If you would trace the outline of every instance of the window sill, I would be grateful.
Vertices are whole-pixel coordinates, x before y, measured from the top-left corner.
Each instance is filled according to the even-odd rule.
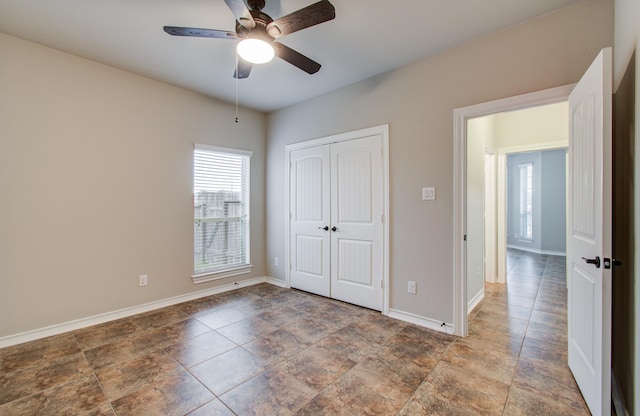
[[[194,284],[198,284],[221,279],[250,273],[254,267],[250,264],[231,269],[227,269],[227,270],[207,272],[195,275],[192,275],[192,280]]]

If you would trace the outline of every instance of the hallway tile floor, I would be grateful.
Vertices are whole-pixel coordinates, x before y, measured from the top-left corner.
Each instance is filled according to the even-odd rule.
[[[470,314],[468,338],[459,338],[382,316],[376,312],[298,291],[260,284],[24,344],[0,349],[0,415],[307,415],[589,415],[586,406],[567,365],[565,258],[509,251],[507,284],[486,284],[484,301]]]

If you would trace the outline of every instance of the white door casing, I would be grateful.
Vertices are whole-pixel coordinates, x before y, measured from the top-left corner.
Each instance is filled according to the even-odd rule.
[[[467,281],[465,236],[466,224],[466,159],[467,123],[469,119],[485,116],[491,114],[566,101],[569,94],[573,88],[573,84],[558,87],[455,109],[453,113],[454,124],[453,129],[454,133],[453,144],[454,151],[453,166],[453,208],[453,273],[454,279],[453,302],[453,334],[461,336],[468,336],[467,303]],[[498,153],[497,174],[497,193],[498,197],[497,208],[498,282],[504,273],[504,262],[500,260],[500,249],[506,246],[505,237],[504,222],[500,218],[504,212],[504,200],[500,200],[501,196],[500,189],[504,189],[504,170],[506,155]]]
[[[602,50],[569,97],[570,117],[569,164],[570,173],[568,209],[570,213],[568,228],[568,318],[569,366],[590,410],[593,415],[611,415],[611,270],[605,268],[605,259],[611,257],[611,167],[612,123],[612,78],[611,47]]]
[[[496,267],[497,249],[496,242],[496,222],[495,218],[496,198],[496,174],[495,170],[496,164],[494,151],[485,148],[485,240],[484,244],[485,248],[485,281],[491,283],[496,283]]]
[[[290,277],[292,286],[307,291],[324,296],[330,296],[330,235],[329,226],[331,221],[330,214],[330,150],[328,145],[292,151],[290,155],[290,249],[291,268]]]
[[[382,258],[383,216],[382,153],[380,135],[331,144],[331,186],[332,190],[331,205],[331,297],[376,310],[382,310]]]

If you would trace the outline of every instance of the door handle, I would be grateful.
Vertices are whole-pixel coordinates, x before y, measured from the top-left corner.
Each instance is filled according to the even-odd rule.
[[[583,257],[582,258],[587,264],[591,264],[595,265],[596,268],[600,268],[600,257],[596,255],[595,259],[590,259]]]
[[[335,232],[336,230],[337,232],[338,228],[334,226],[330,229]]]
[[[325,227],[319,227],[317,228],[325,231],[328,231],[329,229],[329,227],[327,226],[323,226]]]

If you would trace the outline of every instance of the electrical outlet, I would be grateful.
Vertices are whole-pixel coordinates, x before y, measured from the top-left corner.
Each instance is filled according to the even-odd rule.
[[[274,264],[275,266],[279,266],[279,259],[280,258],[276,257],[274,259]]]
[[[140,275],[139,278],[139,285],[140,287],[145,286],[148,284],[148,275],[144,274],[146,275]]]
[[[416,294],[417,292],[417,283],[414,281],[408,281],[408,293],[411,294]]]

